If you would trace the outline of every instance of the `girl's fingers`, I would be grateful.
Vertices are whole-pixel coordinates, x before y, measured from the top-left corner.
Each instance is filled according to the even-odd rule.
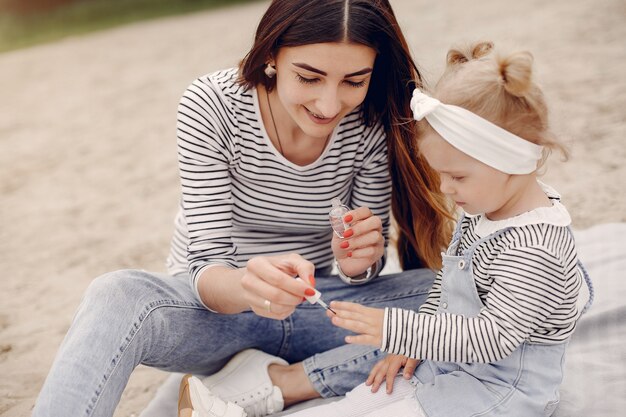
[[[337,317],[332,317],[332,323],[337,326],[351,331],[355,333],[364,334],[368,334],[372,326],[367,323],[360,321],[354,320],[350,320]]]
[[[371,391],[373,393],[377,392],[382,384],[382,382],[384,379],[387,370],[386,367],[382,369],[374,376],[373,383]]]
[[[350,312],[343,310],[335,310],[331,303],[331,307],[336,314],[332,318],[333,324],[357,333],[371,333],[371,329],[378,326],[378,321],[375,317],[366,315],[368,314],[359,314],[354,312]],[[381,322],[382,320],[382,314],[381,316]]]
[[[364,307],[358,304],[346,302],[339,302],[333,301],[330,306],[337,314],[331,319],[333,324],[357,334],[348,336],[345,339],[347,343],[360,344],[379,346],[381,342],[381,338],[382,324],[384,316],[384,310],[375,308]],[[339,310],[334,310],[336,306]],[[338,308],[343,305],[344,308]]]
[[[346,343],[353,344],[366,345],[375,346],[379,346],[379,344],[375,337],[368,335],[349,335],[351,336],[346,336],[345,339]]]
[[[351,302],[343,301],[332,301],[330,306],[334,309],[341,310],[346,313],[346,314],[350,312],[357,313],[363,312],[369,308],[360,304]]]
[[[383,309],[367,307],[357,303],[342,301],[332,301],[330,306],[337,312],[337,317],[348,319],[357,320],[372,322],[376,321],[375,317],[384,315],[384,311]]]
[[[405,379],[409,379],[411,378],[420,362],[420,360],[416,359],[409,358],[404,368],[403,375]]]
[[[387,372],[386,377],[386,390],[387,394],[391,394],[392,393],[395,376],[397,375],[397,371],[392,373],[391,372]]]
[[[368,386],[374,383],[376,377],[382,369],[384,373],[386,364],[384,360],[376,363],[370,372],[364,384]]]

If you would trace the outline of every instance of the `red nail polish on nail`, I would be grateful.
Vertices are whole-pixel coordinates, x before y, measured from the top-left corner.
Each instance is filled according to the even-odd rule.
[[[312,286],[315,287],[316,283],[316,281],[313,275],[309,276],[309,281]]]
[[[340,247],[344,249],[348,248],[349,247],[349,243],[345,241],[341,243],[340,242]]]
[[[352,236],[353,236],[354,233],[352,229],[349,229],[344,232],[344,238],[348,238]]]
[[[352,257],[352,252],[348,252],[347,255],[348,257]]]
[[[314,290],[311,288],[307,288],[305,291],[305,295],[307,296],[311,296],[315,295],[315,290]]]
[[[345,216],[344,217],[344,222],[351,222],[353,220],[353,216],[349,214]]]

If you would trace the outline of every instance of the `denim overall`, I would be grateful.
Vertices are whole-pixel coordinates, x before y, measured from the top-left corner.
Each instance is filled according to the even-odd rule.
[[[551,416],[559,402],[558,388],[562,382],[564,359],[567,342],[554,345],[539,345],[525,341],[506,358],[492,363],[463,363],[426,361],[419,366],[415,374],[417,380],[415,396],[428,417],[502,416],[515,417]],[[472,269],[472,256],[478,245],[503,233],[508,229],[500,230],[476,242],[460,255],[456,255],[461,235],[462,219],[458,224],[450,246],[443,256],[443,272],[440,304],[437,313],[450,313],[475,318],[483,307],[477,292]],[[593,288],[587,272],[579,261],[578,265],[589,288],[589,299],[581,314],[592,304]]]

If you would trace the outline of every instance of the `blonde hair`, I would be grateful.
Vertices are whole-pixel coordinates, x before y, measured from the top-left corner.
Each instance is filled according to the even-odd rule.
[[[433,96],[444,103],[462,107],[524,139],[544,147],[544,154],[539,166],[543,165],[552,150],[559,150],[566,160],[569,152],[549,130],[547,105],[540,87],[532,80],[533,55],[526,51],[517,52],[504,56],[496,52],[492,42],[478,42],[464,47],[449,49],[446,70],[436,86]]]

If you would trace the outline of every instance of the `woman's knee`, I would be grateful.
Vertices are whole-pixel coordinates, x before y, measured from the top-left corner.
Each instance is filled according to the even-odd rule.
[[[136,270],[119,270],[113,272],[107,273],[94,279],[87,289],[82,303],[86,308],[93,309],[115,310],[127,312],[129,309],[133,309],[142,304],[149,303],[151,298],[151,293],[154,293],[155,284],[147,272]]]

